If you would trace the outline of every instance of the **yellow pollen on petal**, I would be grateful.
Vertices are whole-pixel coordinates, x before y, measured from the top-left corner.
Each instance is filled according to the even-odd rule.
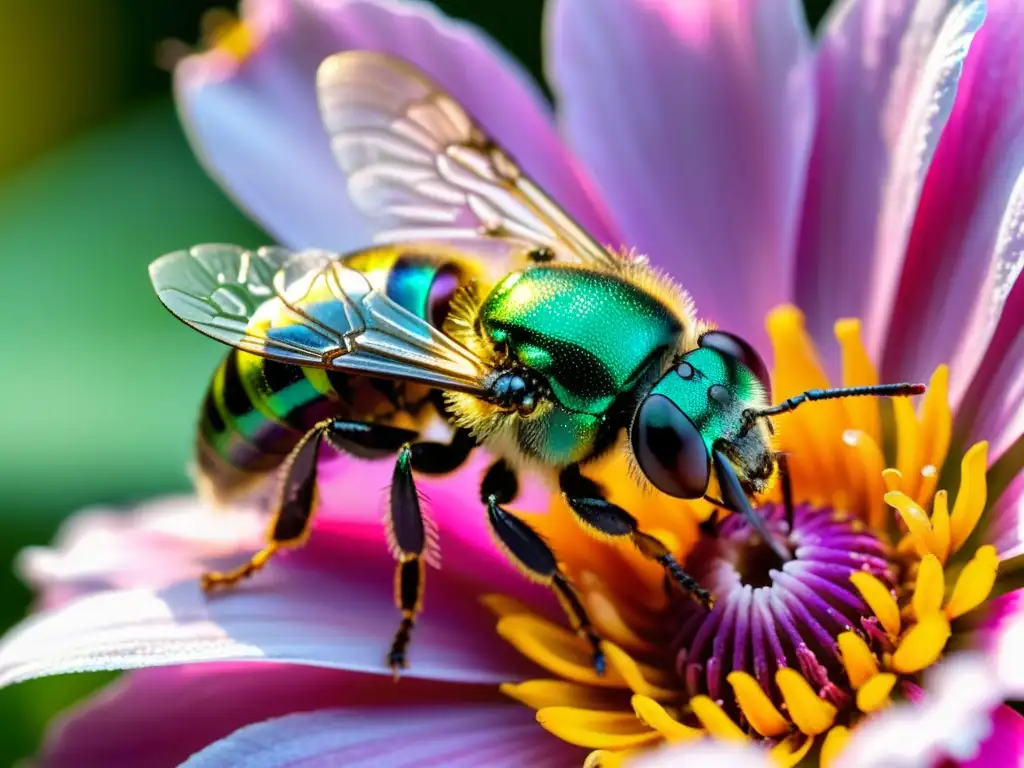
[[[842,661],[853,689],[857,690],[868,680],[878,672],[878,665],[875,657],[867,644],[859,635],[852,631],[842,632],[838,637],[837,641]]]
[[[658,703],[652,699],[641,695],[634,695],[631,700],[634,711],[639,718],[650,727],[656,730],[667,740],[676,742],[692,740],[707,736],[704,730],[684,725],[675,719]]]
[[[856,701],[858,709],[865,713],[872,713],[890,704],[889,696],[897,680],[896,674],[888,673],[881,673],[874,676],[863,685],[857,692]]]
[[[948,509],[948,496],[946,490],[940,490],[935,493],[932,505],[931,521],[935,546],[935,553],[941,563],[945,564],[950,552],[951,538],[951,527]]]
[[[987,465],[987,442],[982,441],[974,445],[967,451],[962,460],[960,484],[950,520],[951,530],[951,551],[955,552],[960,548],[974,529],[984,508],[987,497],[987,487],[985,474]]]
[[[994,586],[999,563],[995,548],[989,544],[979,548],[972,559],[964,567],[957,580],[945,612],[947,619],[953,620],[981,605],[988,597]]]
[[[898,604],[888,588],[876,577],[869,573],[861,571],[851,574],[850,579],[888,634],[894,638],[899,634],[901,626],[900,613]]]
[[[770,750],[770,756],[773,763],[780,768],[792,768],[801,762],[813,746],[815,739],[809,736],[805,737],[795,735],[782,741]]]
[[[548,707],[537,712],[537,720],[543,728],[564,741],[578,746],[596,749],[624,749],[654,742],[661,739],[660,733],[651,729],[631,712],[615,712],[587,710],[570,707]]]
[[[922,618],[906,632],[892,656],[891,665],[894,670],[903,674],[915,673],[935,663],[940,656],[950,636],[949,622],[941,612]]]
[[[626,688],[626,683],[614,668],[606,670],[605,675],[598,675],[594,668],[590,647],[584,640],[550,622],[533,615],[513,615],[500,620],[497,625],[497,633],[525,656],[555,675],[569,681],[602,687]]]
[[[720,706],[706,695],[699,695],[692,698],[689,703],[693,713],[712,737],[725,741],[746,742],[748,738],[739,727],[724,711]]]
[[[919,479],[917,469],[920,464],[921,442],[920,425],[910,398],[899,397],[891,399],[896,427],[896,465],[902,477],[900,489],[912,497],[916,492]]]
[[[234,14],[224,9],[211,9],[204,14],[200,22],[203,45],[206,50],[215,49],[222,51],[240,62],[244,61],[256,50],[257,40],[251,28]]]
[[[841,319],[835,323],[834,331],[841,349],[842,387],[875,385],[879,383],[878,374],[862,342],[860,321],[855,319]],[[843,402],[850,417],[850,422],[854,428],[865,433],[877,444],[881,442],[881,420],[877,401],[872,398],[854,398],[845,398]]]
[[[916,539],[918,552],[922,556],[929,552],[934,552],[935,546],[930,520],[924,510],[906,494],[898,491],[894,491],[886,494],[884,498],[886,503],[895,508],[911,533]]]
[[[639,664],[620,648],[610,642],[605,641],[602,646],[610,668],[618,672],[621,677],[635,694],[640,694],[658,701],[666,701],[678,697],[677,691],[667,686],[671,685],[672,680],[667,674],[648,666]]]
[[[933,554],[928,554],[920,561],[912,602],[915,616],[919,619],[941,610],[945,587],[943,568],[937,557]]]
[[[826,735],[822,743],[819,760],[819,764],[820,768],[832,768],[846,745],[850,737],[850,730],[844,726],[834,726]]]
[[[585,709],[622,709],[626,701],[625,692],[605,689],[558,680],[530,680],[519,684],[506,683],[499,686],[499,690],[504,694],[536,710],[554,706],[567,706]]]
[[[738,705],[752,727],[761,735],[767,737],[778,736],[790,730],[790,724],[777,709],[756,680],[749,673],[735,670],[726,677],[734,692]]]
[[[810,736],[814,736],[824,732],[833,724],[837,713],[836,707],[830,703],[819,698],[808,682],[797,671],[790,668],[784,668],[777,671],[775,678],[793,723],[804,733]]]

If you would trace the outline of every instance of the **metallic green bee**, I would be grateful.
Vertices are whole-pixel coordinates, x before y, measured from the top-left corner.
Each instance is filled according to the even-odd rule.
[[[747,496],[765,491],[779,471],[770,418],[809,400],[856,395],[911,395],[925,388],[908,384],[808,392],[770,408],[767,368],[748,343],[697,321],[684,290],[637,258],[601,247],[520,171],[455,101],[407,63],[383,55],[353,51],[331,57],[322,64],[317,81],[323,119],[354,200],[378,222],[382,245],[344,258],[326,252],[206,245],[163,256],[149,269],[157,294],[170,311],[197,330],[234,347],[218,370],[207,394],[198,436],[199,486],[216,499],[229,500],[279,470],[281,479],[267,547],[234,572],[205,574],[205,589],[232,585],[263,567],[277,550],[304,542],[315,504],[318,454],[324,442],[357,456],[397,455],[389,506],[388,533],[397,560],[396,601],[403,615],[387,659],[394,671],[402,667],[423,594],[425,567],[433,552],[413,473],[451,473],[480,444],[499,457],[482,481],[481,499],[497,538],[525,574],[556,589],[575,629],[593,644],[595,666],[604,669],[599,639],[551,550],[535,532],[503,507],[517,495],[517,470],[542,473],[558,486],[585,530],[629,539],[685,590],[707,605],[712,598],[629,512],[611,503],[580,468],[613,448],[625,429],[637,479],[677,498],[703,497],[746,517],[788,559],[753,510]],[[448,444],[422,441],[423,425],[439,413],[452,427]]]

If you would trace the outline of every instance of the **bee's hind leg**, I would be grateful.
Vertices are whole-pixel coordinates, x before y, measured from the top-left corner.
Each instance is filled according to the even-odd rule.
[[[281,548],[295,548],[303,545],[308,537],[316,502],[316,488],[320,450],[325,439],[341,451],[365,458],[373,458],[395,453],[402,445],[416,438],[417,433],[404,429],[355,421],[326,420],[317,424],[307,432],[284,462],[267,545],[240,567],[226,572],[207,572],[201,578],[201,587],[208,592],[232,587],[263,569]]]
[[[553,589],[577,634],[586,639],[592,647],[594,668],[599,675],[605,674],[606,662],[600,639],[593,627],[585,609],[567,578],[559,569],[555,555],[545,541],[530,526],[501,507],[515,497],[518,488],[517,477],[503,460],[498,460],[487,472],[481,486],[481,497],[487,508],[490,525],[506,553],[526,576]]]

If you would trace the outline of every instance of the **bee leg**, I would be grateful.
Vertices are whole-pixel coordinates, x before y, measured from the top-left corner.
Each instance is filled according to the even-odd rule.
[[[268,544],[243,565],[228,572],[207,572],[201,578],[201,587],[207,592],[232,587],[263,569],[281,548],[295,548],[304,544],[308,536],[316,501],[316,487],[319,453],[325,438],[338,449],[359,457],[371,458],[393,453],[416,436],[416,432],[389,426],[338,420],[325,420],[310,429],[294,449],[284,463],[275,512],[268,536]]]
[[[594,669],[600,675],[604,675],[606,664],[600,637],[596,634],[585,609],[565,575],[559,569],[555,555],[543,539],[527,524],[504,509],[501,505],[510,502],[517,494],[518,484],[514,471],[502,460],[498,460],[487,472],[481,486],[481,497],[488,510],[488,518],[493,531],[509,557],[528,578],[552,588],[563,607],[574,630],[589,642],[592,648]]]
[[[425,565],[436,551],[431,532],[423,516],[420,497],[415,485],[413,470],[427,474],[446,474],[458,468],[477,444],[467,430],[458,429],[449,443],[419,442],[401,446],[393,475],[388,514],[388,536],[398,562],[395,577],[395,600],[402,617],[387,656],[387,662],[397,680],[400,670],[407,667],[406,656],[417,616],[422,609],[425,577]]]
[[[602,491],[596,483],[582,475],[577,465],[570,465],[561,472],[559,477],[560,487],[569,505],[584,528],[603,536],[614,538],[630,537],[640,553],[662,566],[668,576],[686,592],[708,608],[714,604],[710,593],[699,585],[682,567],[668,549],[656,538],[640,530],[636,519],[622,508],[605,499]]]

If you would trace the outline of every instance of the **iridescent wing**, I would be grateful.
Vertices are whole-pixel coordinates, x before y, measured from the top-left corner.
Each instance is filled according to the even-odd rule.
[[[614,267],[620,258],[599,244],[520,170],[515,161],[489,138],[458,103],[413,66],[397,58],[373,52],[357,51],[336,54],[325,60],[319,68],[317,86],[322,118],[338,162],[347,177],[349,193],[358,208],[372,220],[378,242],[438,240],[483,244],[503,239],[527,247],[550,248],[558,258],[596,266]]]
[[[208,244],[165,255],[150,265],[150,278],[162,303],[179,319],[204,334],[238,349],[285,363],[405,380],[472,394],[483,394],[490,369],[475,355],[377,291],[360,272],[344,266],[333,254],[316,250],[294,252],[274,246],[251,252],[231,245]]]

